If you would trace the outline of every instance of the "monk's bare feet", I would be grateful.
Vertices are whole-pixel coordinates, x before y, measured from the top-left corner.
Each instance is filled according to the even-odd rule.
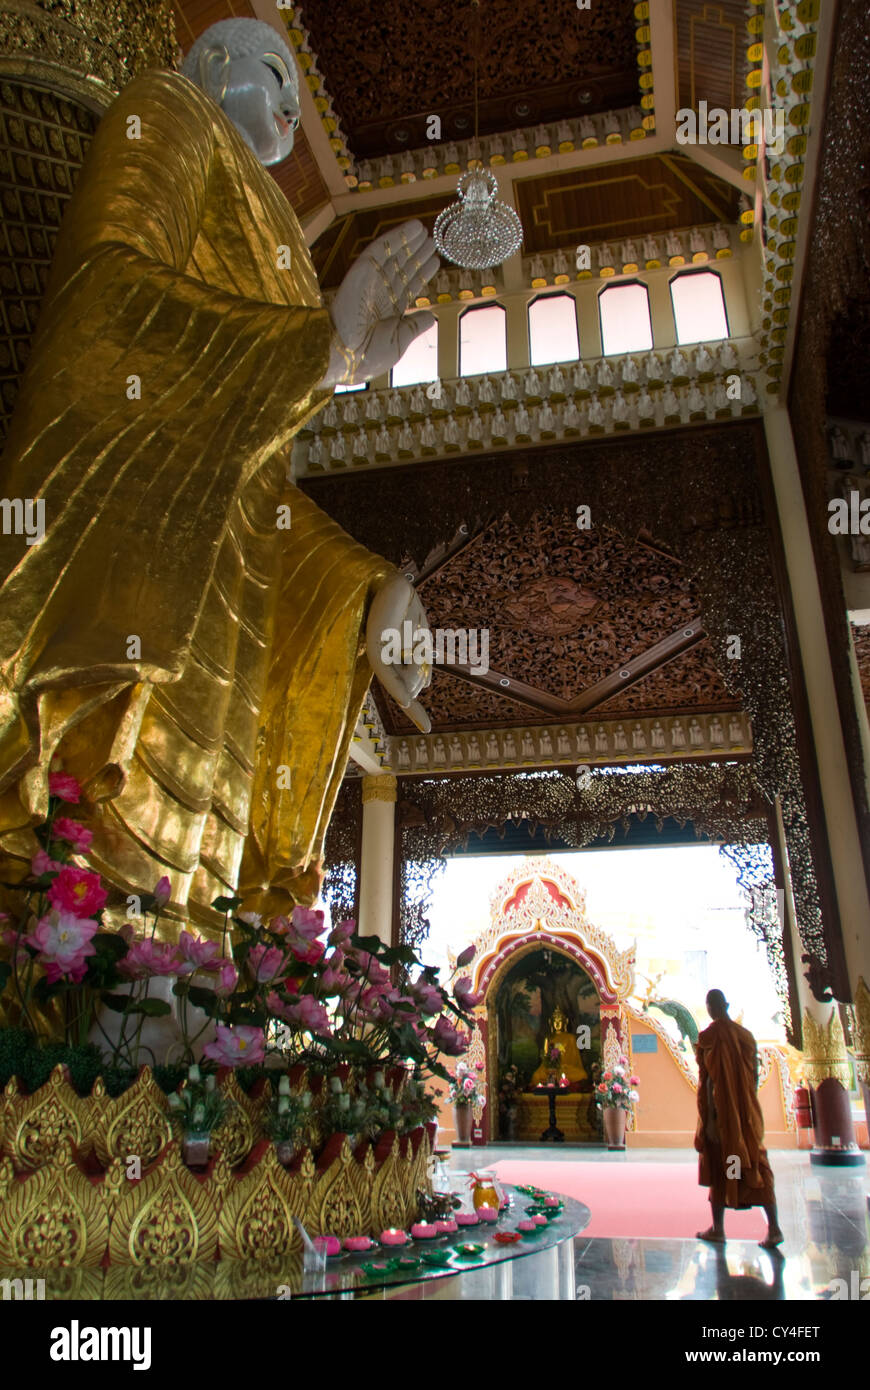
[[[784,1235],[778,1227],[769,1231],[765,1240],[759,1243],[760,1247],[769,1250],[775,1250],[784,1243]]]
[[[717,1231],[714,1227],[710,1227],[706,1231],[696,1233],[696,1238],[712,1244],[720,1244],[724,1245],[727,1241],[723,1231]]]

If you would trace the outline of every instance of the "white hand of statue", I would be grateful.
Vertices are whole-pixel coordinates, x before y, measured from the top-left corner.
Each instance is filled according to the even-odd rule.
[[[429,718],[415,697],[430,684],[432,672],[430,663],[413,661],[414,644],[418,637],[429,630],[427,617],[421,601],[415,590],[403,576],[397,573],[385,579],[375,594],[367,621],[366,637],[369,662],[380,682],[422,733],[428,733],[432,727]]]
[[[331,315],[335,331],[328,370],[321,384],[327,388],[338,383],[359,384],[388,371],[400,358],[413,340],[433,324],[434,316],[424,311],[407,317],[406,312],[441,265],[432,241],[419,221],[413,219],[390,231],[373,242],[347,273],[334,299]]]

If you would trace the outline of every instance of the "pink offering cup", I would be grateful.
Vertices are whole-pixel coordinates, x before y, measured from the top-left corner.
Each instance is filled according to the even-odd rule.
[[[454,1234],[458,1229],[457,1221],[451,1217],[447,1219],[440,1219],[435,1222],[439,1234]]]
[[[538,1227],[547,1224],[547,1218],[540,1214],[537,1214],[531,1218],[535,1226]]]
[[[421,1222],[412,1225],[410,1229],[411,1236],[415,1239],[432,1239],[438,1236],[439,1232],[437,1224]]]
[[[499,1212],[497,1208],[486,1204],[477,1207],[477,1213],[480,1220],[490,1223],[495,1223],[498,1219]]]
[[[348,1237],[344,1239],[343,1244],[345,1250],[351,1253],[365,1252],[371,1249],[374,1243],[368,1236],[358,1236],[356,1237]]]
[[[385,1246],[401,1246],[406,1244],[408,1240],[407,1234],[403,1231],[396,1228],[389,1228],[382,1231],[380,1238],[381,1244]]]
[[[455,1220],[458,1226],[470,1226],[477,1225],[479,1221],[478,1212],[457,1212],[455,1216]]]
[[[548,1207],[558,1207],[560,1203],[559,1199],[554,1196],[547,1196],[544,1200],[544,1205]]]
[[[524,1233],[529,1233],[535,1231],[537,1228],[535,1222],[531,1218],[526,1220],[520,1220],[517,1224],[517,1229]]]

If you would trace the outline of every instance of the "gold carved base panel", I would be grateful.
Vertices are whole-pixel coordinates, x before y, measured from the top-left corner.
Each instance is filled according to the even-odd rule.
[[[426,1130],[382,1137],[376,1149],[366,1142],[352,1153],[346,1136],[336,1136],[318,1164],[306,1149],[288,1170],[281,1165],[259,1122],[259,1102],[244,1095],[232,1074],[220,1084],[237,1103],[227,1123],[213,1136],[214,1159],[200,1174],[187,1169],[169,1119],[167,1101],[146,1067],[130,1090],[112,1101],[98,1082],[90,1096],[79,1098],[58,1066],[49,1081],[31,1096],[21,1096],[13,1080],[3,1092],[0,1114],[0,1271],[65,1268],[81,1277],[70,1281],[70,1289],[115,1281],[119,1292],[105,1296],[132,1297],[129,1270],[137,1270],[143,1295],[161,1280],[180,1290],[165,1297],[231,1297],[249,1262],[277,1262],[286,1277],[288,1260],[301,1260],[301,1239],[293,1219],[297,1216],[310,1234],[375,1235],[390,1226],[406,1228],[417,1218],[417,1192],[431,1193],[431,1140]],[[231,1263],[221,1280],[215,1266],[219,1260]]]

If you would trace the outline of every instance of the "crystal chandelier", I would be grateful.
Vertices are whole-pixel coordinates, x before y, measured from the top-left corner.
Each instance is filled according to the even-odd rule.
[[[478,164],[461,177],[457,186],[459,201],[440,212],[434,226],[434,238],[437,251],[452,263],[467,269],[482,270],[499,265],[520,248],[522,241],[522,225],[516,212],[503,202],[497,200],[498,185],[495,176]]]
[[[522,242],[522,225],[516,212],[505,203],[497,200],[498,186],[495,176],[483,167],[479,160],[474,160],[456,185],[460,200],[442,211],[434,223],[434,238],[437,251],[448,260],[461,267],[472,270],[485,270],[499,265],[520,249]],[[478,140],[478,88],[480,45],[479,0],[472,0],[475,11],[474,95],[475,117],[474,149]]]

